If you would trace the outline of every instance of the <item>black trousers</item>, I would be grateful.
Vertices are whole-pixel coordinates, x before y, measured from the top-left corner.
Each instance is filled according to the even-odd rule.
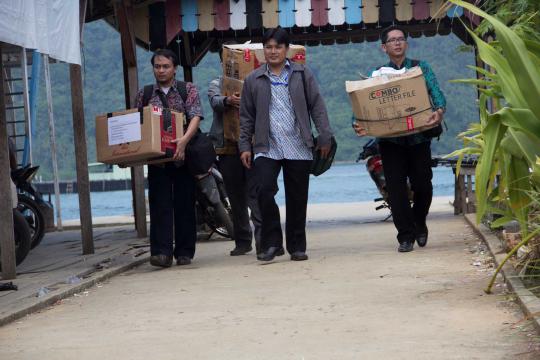
[[[309,182],[309,173],[312,162],[303,160],[275,160],[264,157],[259,157],[253,162],[257,180],[256,191],[258,202],[262,217],[261,250],[265,251],[270,247],[280,247],[284,244],[280,218],[279,208],[275,201],[275,196],[278,191],[277,179],[282,167],[284,179],[286,206],[286,248],[289,253],[306,250],[306,217]]]
[[[389,199],[394,224],[398,232],[397,238],[400,243],[404,241],[414,241],[416,234],[427,231],[426,220],[432,200],[433,189],[431,182],[432,178],[430,142],[425,142],[415,145],[400,145],[389,142],[380,142],[379,146],[381,154]],[[407,180],[409,180],[414,195],[412,208],[408,197]]]
[[[255,242],[258,248],[261,237],[261,216],[257,200],[254,189],[255,181],[253,169],[246,169],[242,164],[239,155],[219,155],[219,169],[222,175],[227,193],[231,204],[234,230],[234,239],[237,247],[247,247],[251,245],[253,235],[250,223],[250,217],[248,211],[248,207],[251,212],[251,217],[254,227]]]
[[[195,252],[196,234],[195,193],[195,180],[189,173],[186,166],[176,167],[171,163],[167,163],[164,167],[149,165],[148,170],[149,201],[150,213],[150,239],[151,255],[164,255],[177,257],[184,256],[193,258]],[[175,246],[173,251],[173,233]]]

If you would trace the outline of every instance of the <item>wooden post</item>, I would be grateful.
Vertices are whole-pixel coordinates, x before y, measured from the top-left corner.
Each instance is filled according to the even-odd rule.
[[[22,47],[21,50],[21,72],[23,88],[24,115],[25,121],[25,130],[26,132],[25,147],[27,151],[24,152],[25,157],[23,160],[24,165],[33,163],[32,144],[32,127],[30,110],[29,89],[28,80],[27,57],[26,48]]]
[[[77,178],[77,186],[79,202],[81,231],[83,254],[93,254],[94,250],[91,209],[87,151],[83,96],[83,87],[81,66],[76,64],[70,64],[71,93],[73,121],[76,166]],[[86,0],[80,0],[80,34],[82,43],[82,31],[85,19],[86,5]]]
[[[216,39],[212,37],[207,39],[203,41],[201,45],[197,47],[196,48],[192,57],[192,64],[195,65],[199,64],[199,63],[204,57],[211,47],[213,47]]]
[[[461,178],[462,180],[462,174],[458,174],[460,175],[456,175],[455,179],[454,200],[454,215],[457,215],[462,213],[461,208],[462,200],[461,200],[463,195],[462,190],[462,183]]]
[[[189,82],[193,82],[193,70],[192,66],[181,66],[183,67],[184,77],[184,81]]]
[[[473,193],[473,184],[472,175],[470,171],[469,171],[467,175],[467,213],[473,213],[475,209],[474,210]]]
[[[468,213],[466,212],[467,206],[467,200],[466,191],[465,180],[465,176],[464,174],[460,174],[458,180],[458,184],[460,191],[460,213],[463,214]]]
[[[189,82],[193,82],[192,57],[191,42],[188,32],[183,32],[182,46],[181,50],[183,55],[183,64],[182,64],[184,75],[184,81]]]
[[[52,91],[50,78],[49,57],[47,54],[43,54],[44,77],[45,79],[47,103],[49,122],[49,130],[53,172],[53,178],[55,198],[55,204],[57,219],[56,229],[59,231],[63,231],[61,211],[60,194],[58,173],[57,156],[56,141],[53,108]]]
[[[2,280],[14,279],[16,276],[16,262],[15,247],[13,227],[12,200],[10,170],[8,140],[7,123],[5,99],[4,85],[5,85],[4,73],[1,60],[2,58],[2,49],[0,44],[0,202],[4,206],[0,206],[0,244],[2,271]]]
[[[138,75],[135,36],[133,22],[133,10],[131,0],[124,0],[114,3],[115,14],[118,22],[121,39],[123,66],[125,97],[126,108],[131,108],[135,107],[135,96],[138,90]],[[131,167],[131,182],[135,223],[138,237],[147,237],[146,208],[144,184],[144,170],[143,166]]]

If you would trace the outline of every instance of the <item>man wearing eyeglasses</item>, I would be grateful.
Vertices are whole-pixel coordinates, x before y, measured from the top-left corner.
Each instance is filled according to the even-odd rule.
[[[431,140],[433,132],[429,130],[407,136],[380,138],[379,145],[386,182],[386,186],[394,224],[398,232],[399,252],[408,252],[413,250],[415,240],[420,247],[427,245],[428,231],[426,220],[432,200]],[[445,97],[440,89],[436,78],[428,62],[415,60],[405,57],[408,46],[406,33],[396,25],[384,29],[381,35],[382,50],[388,55],[390,62],[382,66],[393,68],[397,70],[419,66],[423,72],[426,84],[431,100],[433,111],[427,123],[434,125],[441,123],[446,105]],[[366,136],[366,131],[355,123],[354,128],[358,136]],[[410,205],[407,181],[410,182],[413,193],[413,206]]]

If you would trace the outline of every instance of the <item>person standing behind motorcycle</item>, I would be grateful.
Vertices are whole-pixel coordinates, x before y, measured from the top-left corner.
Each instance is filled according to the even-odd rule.
[[[413,251],[415,240],[421,248],[427,244],[428,232],[426,220],[432,200],[431,140],[428,132],[421,132],[407,136],[383,138],[379,138],[379,145],[386,182],[386,186],[394,224],[398,232],[397,237],[399,243],[398,252],[404,252]],[[385,29],[381,34],[382,50],[388,55],[390,62],[384,66],[396,69],[409,68],[417,65],[422,69],[433,108],[428,124],[441,124],[446,106],[446,101],[433,72],[428,63],[407,58],[406,53],[408,46],[406,33],[398,26],[392,26]],[[407,183],[409,179],[413,195],[413,203],[412,208],[409,201]],[[366,135],[366,131],[355,123],[354,128],[359,137]]]
[[[227,107],[240,108],[240,98],[239,94],[228,96],[221,95],[222,79],[221,77],[210,82],[208,93],[209,102],[213,110],[213,121],[209,134],[215,146],[219,159],[219,169],[222,174],[226,190],[231,204],[233,219],[235,247],[230,253],[231,256],[244,255],[252,250],[252,231],[249,219],[248,206],[251,212],[251,219],[254,225],[256,252],[260,252],[259,248],[261,232],[261,217],[256,198],[253,193],[254,179],[252,170],[244,168],[238,154],[238,143],[224,138],[223,114]]]
[[[196,233],[195,200],[195,180],[188,170],[186,165],[178,166],[179,162],[167,162],[169,163],[148,166],[148,186],[150,214],[150,231],[151,265],[162,267],[171,267],[174,254],[178,265],[189,265],[195,253]],[[194,84],[189,82],[185,83],[186,101],[184,102],[179,85],[175,78],[178,59],[175,53],[167,49],[159,49],[152,55],[151,62],[156,82],[148,102],[150,104],[163,107],[162,97],[168,104],[170,109],[185,113],[189,125],[181,138],[173,140],[177,146],[173,159],[181,162],[185,157],[186,146],[198,130],[199,124],[203,117],[198,91]],[[140,89],[136,97],[136,107],[143,107],[144,89]],[[173,252],[173,232],[175,243]]]
[[[289,46],[289,35],[283,28],[268,29],[263,36],[264,53],[266,64],[253,71],[244,81],[240,110],[240,134],[239,147],[242,162],[248,170],[252,165],[252,150],[255,154],[253,164],[257,180],[257,197],[262,216],[261,253],[257,258],[262,261],[270,261],[284,253],[279,209],[275,201],[275,196],[278,190],[277,179],[282,167],[284,176],[286,207],[286,239],[287,249],[293,261],[307,260],[306,249],[306,215],[308,195],[309,175],[313,157],[312,150],[314,144],[311,131],[310,116],[319,132],[319,150],[323,159],[329,154],[332,135],[324,102],[313,74],[307,67],[290,62],[286,57]]]

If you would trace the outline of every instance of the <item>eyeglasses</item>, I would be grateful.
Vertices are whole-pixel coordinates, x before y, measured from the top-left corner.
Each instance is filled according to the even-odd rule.
[[[386,44],[391,43],[389,44],[394,44],[406,42],[408,40],[404,37],[401,37],[397,38],[391,38],[386,41]]]

